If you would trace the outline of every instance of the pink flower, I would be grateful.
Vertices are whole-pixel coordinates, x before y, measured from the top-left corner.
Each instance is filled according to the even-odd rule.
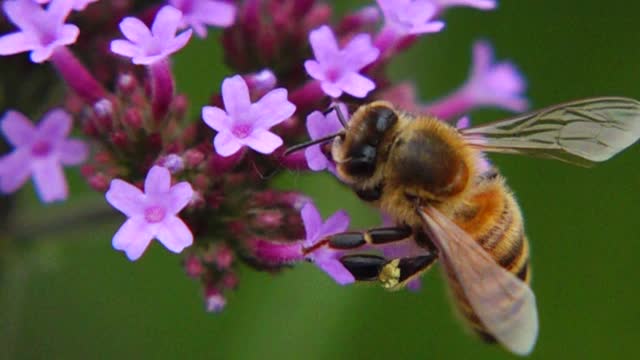
[[[470,7],[482,10],[491,10],[495,8],[497,4],[495,0],[430,0],[437,8],[437,12],[440,13],[446,9],[452,7]]]
[[[287,90],[283,88],[278,88],[270,91],[255,103],[251,103],[247,84],[241,76],[237,75],[224,80],[222,86],[222,94],[225,110],[216,107],[208,106],[203,107],[202,116],[206,124],[218,132],[214,139],[214,146],[217,153],[222,156],[227,157],[237,153],[243,146],[247,146],[258,152],[265,154],[270,154],[284,143],[282,139],[268,129],[284,121],[294,114],[296,106],[287,100]]]
[[[106,200],[114,207],[129,217],[113,237],[113,247],[117,250],[123,250],[129,259],[133,261],[139,258],[154,238],[161,242],[167,249],[175,253],[179,253],[193,243],[193,236],[190,230],[186,225],[177,215],[189,202],[193,196],[192,186],[187,182],[181,182],[171,186],[171,176],[169,170],[160,166],[153,166],[148,173],[144,185],[144,193],[136,187],[120,179],[112,180],[110,187],[106,194]]]
[[[74,10],[79,11],[83,10],[91,3],[97,2],[99,0],[74,0],[70,1]],[[42,4],[46,4],[52,1],[50,0],[35,0],[39,3]]]
[[[39,63],[44,62],[50,58],[55,49],[74,43],[79,35],[79,29],[74,25],[64,23],[71,9],[71,2],[67,0],[52,0],[46,10],[32,0],[8,0],[3,3],[3,9],[10,21],[21,30],[0,37],[0,55],[11,55],[27,51],[31,51],[30,57],[32,62]]]
[[[212,26],[227,27],[232,25],[235,19],[236,13],[236,6],[230,3],[224,1],[204,0],[170,0],[169,4],[175,7],[183,13],[183,17],[180,26],[182,28],[191,27],[200,38],[206,37],[207,33],[206,26]]]
[[[494,63],[491,46],[487,42],[479,41],[474,44],[473,51],[473,65],[470,77],[464,85],[445,98],[427,106],[426,111],[445,120],[466,113],[475,107],[486,106],[494,106],[517,112],[522,112],[528,108],[528,102],[523,93],[526,87],[526,82],[515,66],[510,62],[504,62]]]
[[[385,18],[385,26],[393,30],[400,35],[414,35],[428,33],[438,32],[444,28],[444,22],[434,20],[438,13],[438,7],[430,0],[376,0],[382,10]]]
[[[164,6],[158,12],[150,30],[144,23],[138,19],[133,17],[127,17],[122,20],[119,25],[122,32],[128,40],[119,39],[111,41],[111,51],[115,53],[123,56],[132,58],[132,62],[136,64],[149,65],[162,60],[181,49],[188,43],[192,33],[191,29],[183,32],[176,36],[176,32],[182,19],[182,12],[171,6]]]
[[[14,146],[14,150],[10,154],[0,157],[0,193],[11,193],[16,191],[25,183],[29,176],[32,176],[37,191],[43,203],[64,200],[68,197],[68,189],[63,170],[63,165],[77,165],[85,161],[88,155],[88,147],[82,140],[66,139],[71,129],[72,120],[69,114],[59,108],[46,113],[37,128],[21,113],[14,111],[7,112],[0,124],[3,133],[10,144]]]
[[[342,125],[339,120],[335,110],[325,116],[322,112],[315,111],[308,115],[306,125],[308,133],[312,140],[318,139],[335,133],[342,129]],[[330,172],[335,172],[335,165],[323,152],[321,148],[323,144],[311,145],[305,149],[305,158],[310,169],[316,171],[320,171],[328,168]],[[348,113],[344,105],[340,103],[339,108],[343,115],[348,119]]]
[[[358,72],[376,60],[379,55],[379,50],[372,45],[370,36],[366,34],[355,35],[341,50],[331,29],[326,25],[310,32],[309,39],[316,60],[307,60],[304,64],[307,73],[312,77],[320,81],[322,90],[328,95],[337,99],[344,92],[355,97],[363,98],[375,88],[375,83]]]

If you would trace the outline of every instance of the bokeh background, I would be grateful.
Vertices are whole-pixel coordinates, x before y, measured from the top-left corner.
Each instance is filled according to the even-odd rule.
[[[308,263],[276,276],[241,268],[241,283],[222,314],[205,313],[198,283],[185,278],[178,258],[155,244],[138,263],[131,263],[109,244],[119,222],[65,225],[63,220],[57,229],[40,229],[38,239],[4,239],[0,291],[0,358],[34,359],[133,358],[284,359],[505,359],[514,357],[496,346],[487,346],[468,334],[453,316],[439,268],[426,275],[421,292],[388,293],[376,286],[340,287]],[[640,283],[638,214],[640,207],[640,145],[591,170],[549,161],[506,156],[492,156],[516,193],[526,217],[526,228],[532,244],[534,277],[533,288],[537,295],[541,330],[532,359],[561,359],[634,358],[640,356]],[[640,98],[640,3],[621,0],[599,1],[504,1],[492,13],[458,8],[446,14],[447,28],[440,34],[423,37],[415,48],[396,60],[393,70],[394,79],[413,79],[423,100],[434,99],[459,85],[467,76],[472,41],[483,37],[494,43],[499,58],[511,58],[528,78],[530,99],[535,108],[587,96],[618,95]],[[206,42],[194,41],[174,59],[179,88],[193,98],[192,113],[196,115],[211,91],[229,71],[221,64],[221,51],[214,36]],[[354,228],[376,225],[379,218],[330,177],[289,172],[275,180],[281,188],[302,190],[313,196],[326,216],[342,207],[352,214]],[[102,199],[90,190],[75,173],[72,201],[66,204],[41,207],[30,185],[20,194],[14,220],[26,229],[39,229],[32,224],[102,203]],[[483,110],[471,115],[475,123],[503,117],[506,113]],[[360,6],[365,1],[342,1],[335,4],[338,13]]]

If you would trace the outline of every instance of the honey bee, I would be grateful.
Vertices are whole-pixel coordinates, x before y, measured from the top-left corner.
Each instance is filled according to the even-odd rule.
[[[339,261],[360,281],[380,281],[386,288],[399,289],[428,269],[436,259],[440,260],[457,307],[473,330],[486,340],[500,343],[514,354],[525,355],[532,351],[538,332],[538,321],[535,296],[528,284],[531,277],[528,243],[519,206],[501,174],[483,159],[483,152],[513,153],[549,158],[585,166],[606,160],[637,141],[640,136],[640,102],[629,98],[603,97],[569,102],[497,122],[460,130],[429,115],[414,115],[397,110],[389,102],[377,101],[360,106],[347,122],[341,119],[345,128],[334,135],[294,147],[290,151],[331,139],[330,153],[336,164],[337,176],[360,197],[391,217],[396,226],[333,235],[324,241],[326,246],[348,251]],[[368,249],[398,243],[396,254],[382,256],[371,254]]]

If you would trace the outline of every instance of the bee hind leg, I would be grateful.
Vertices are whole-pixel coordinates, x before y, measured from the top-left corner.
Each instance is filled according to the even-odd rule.
[[[434,262],[437,257],[433,252],[429,254],[415,257],[399,258],[389,260],[383,256],[366,254],[347,255],[340,258],[340,261],[345,267],[354,276],[357,281],[380,281],[385,288],[389,290],[398,290],[404,288],[406,284],[426,271]]]

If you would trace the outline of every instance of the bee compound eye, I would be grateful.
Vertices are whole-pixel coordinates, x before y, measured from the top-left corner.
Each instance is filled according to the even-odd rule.
[[[382,195],[382,188],[383,190],[382,184],[380,184],[372,188],[362,189],[356,189],[355,192],[358,197],[362,200],[367,201],[374,201],[379,200]]]
[[[360,177],[373,175],[375,170],[376,152],[376,148],[370,145],[363,145],[356,151],[352,152],[351,156],[349,156],[350,159],[346,165],[347,172],[353,176],[360,176]]]
[[[383,133],[393,126],[397,121],[397,116],[395,112],[391,109],[387,107],[379,107],[375,109],[375,128],[378,133]]]

